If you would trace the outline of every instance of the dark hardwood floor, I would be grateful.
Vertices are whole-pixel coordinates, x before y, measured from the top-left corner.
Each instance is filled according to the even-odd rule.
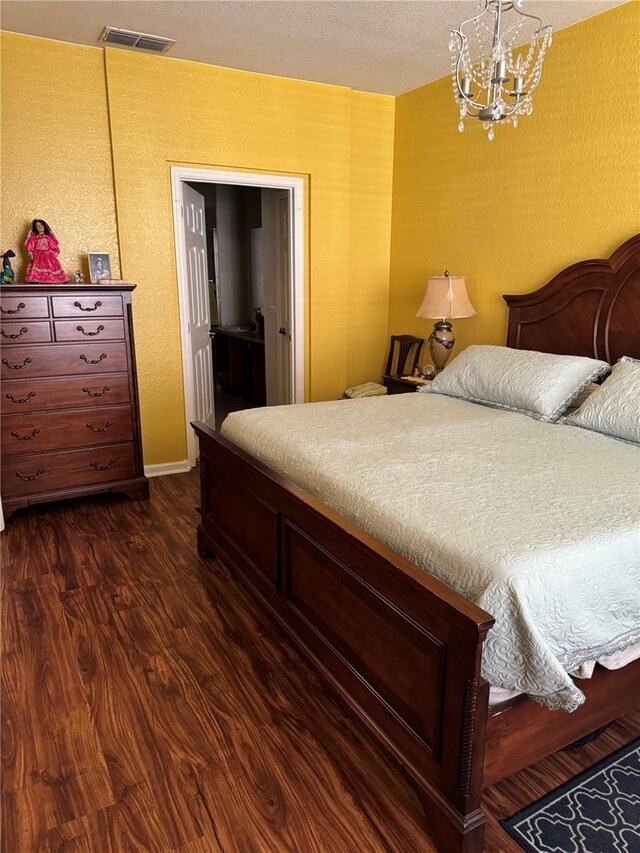
[[[150,501],[137,503],[112,495],[18,511],[3,534],[2,845],[3,853],[153,851],[209,852],[289,851],[338,853],[432,851],[417,799],[399,771],[346,711],[269,619],[251,602],[221,564],[199,558],[195,548],[198,477],[195,472],[152,480]],[[497,822],[634,737],[640,729],[640,714],[617,723],[594,743],[541,762],[487,791],[487,851],[518,851]]]

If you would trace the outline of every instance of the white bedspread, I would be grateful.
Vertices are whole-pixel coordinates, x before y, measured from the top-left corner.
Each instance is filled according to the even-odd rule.
[[[585,662],[607,656],[640,640],[640,449],[611,438],[559,424],[545,424],[517,413],[506,412],[434,394],[409,394],[252,410],[228,415],[222,434],[489,612],[497,621],[484,646],[483,675],[491,684],[524,692],[551,708],[576,709],[585,698],[567,673]]]

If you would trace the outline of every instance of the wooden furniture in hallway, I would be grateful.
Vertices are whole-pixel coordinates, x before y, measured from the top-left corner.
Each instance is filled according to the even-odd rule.
[[[28,505],[102,491],[121,491],[136,499],[148,498],[148,484],[143,471],[131,309],[132,284],[62,286],[34,285],[2,286],[0,294],[0,332],[2,344],[1,445],[3,459],[1,489],[5,515]]]
[[[221,327],[213,327],[211,331],[214,378],[215,382],[220,384],[222,390],[244,398],[254,403],[264,405],[266,401],[265,346],[264,335],[239,328],[233,329]]]

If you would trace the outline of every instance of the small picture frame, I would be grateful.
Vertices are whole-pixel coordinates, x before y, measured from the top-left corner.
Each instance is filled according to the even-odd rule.
[[[103,281],[111,279],[111,270],[109,254],[101,252],[87,252],[90,283],[99,283]]]

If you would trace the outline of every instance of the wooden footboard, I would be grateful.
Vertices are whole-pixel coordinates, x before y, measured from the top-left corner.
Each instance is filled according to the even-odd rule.
[[[479,608],[368,535],[204,425],[193,424],[199,437],[203,511],[198,533],[199,551],[216,553],[264,603],[268,609],[404,769],[419,791],[430,829],[440,849],[447,851],[481,851],[485,820],[480,805],[489,686],[479,675],[483,641],[494,620]]]

